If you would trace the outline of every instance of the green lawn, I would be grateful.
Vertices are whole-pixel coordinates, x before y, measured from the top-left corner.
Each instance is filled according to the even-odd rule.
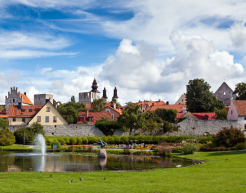
[[[26,146],[14,144],[13,145],[7,146],[0,146],[0,150],[9,151],[24,151],[28,150],[29,151],[33,151],[33,149],[31,148],[27,148],[30,146],[28,145],[24,145]]]
[[[184,193],[182,192],[192,193],[209,192],[207,193],[220,192],[225,192],[246,193],[246,151],[230,151],[228,152],[211,152],[201,153],[201,152],[186,156],[179,154],[174,155],[193,159],[206,161],[205,163],[184,168],[158,169],[142,172],[99,172],[55,173],[41,173],[37,172],[31,173],[0,173],[0,192],[113,192],[149,192],[154,193],[165,192]],[[83,182],[79,181],[79,177],[84,178]],[[70,179],[74,179],[74,183],[69,183]],[[103,180],[104,176],[108,179]]]

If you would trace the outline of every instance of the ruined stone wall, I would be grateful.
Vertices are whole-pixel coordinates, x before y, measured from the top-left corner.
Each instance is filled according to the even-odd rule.
[[[236,128],[240,128],[243,132],[244,131],[243,126],[240,122],[236,121],[224,120],[212,120],[214,119],[208,120],[194,120],[190,118],[188,118],[183,121],[177,124],[173,124],[177,126],[180,126],[178,132],[169,133],[171,134],[169,135],[186,135],[201,136],[205,134],[203,133],[216,134],[221,130],[226,127],[226,128],[230,128],[232,126]]]
[[[104,135],[99,129],[94,126],[96,125],[90,125],[76,124],[73,124],[69,125],[57,125],[56,127],[54,126],[42,126],[44,127],[45,135],[48,136],[86,136],[84,137],[91,136],[104,136]],[[18,129],[24,126],[8,126],[9,130],[13,133]],[[119,130],[115,132],[115,135],[121,136],[126,135],[130,135],[127,133],[125,133]],[[29,127],[29,126],[30,125],[26,126]]]

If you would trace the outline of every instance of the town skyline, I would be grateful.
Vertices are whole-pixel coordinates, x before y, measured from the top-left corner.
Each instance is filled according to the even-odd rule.
[[[73,0],[72,2],[51,0],[43,2],[26,0],[16,0],[10,1],[2,0],[0,4],[0,52],[1,69],[0,76],[0,104],[4,103],[5,97],[11,86],[17,86],[21,92],[25,92],[32,101],[34,94],[51,93],[57,101],[68,102],[73,94],[78,102],[78,92],[90,91],[91,81],[96,77],[101,92],[106,86],[108,97],[113,95],[113,90],[116,84],[118,90],[119,102],[123,104],[128,101],[149,100],[161,100],[173,103],[185,92],[188,81],[197,78],[202,78],[210,84],[213,92],[225,81],[234,90],[236,83],[245,82],[245,51],[246,41],[244,37],[246,31],[244,19],[246,3],[242,2],[229,3],[225,2],[214,3],[206,2],[195,4],[195,1],[179,2],[179,7],[175,2],[161,1],[149,2],[145,0],[141,3],[137,1],[111,2],[109,7],[106,1],[83,1]],[[216,5],[222,9],[217,10]]]

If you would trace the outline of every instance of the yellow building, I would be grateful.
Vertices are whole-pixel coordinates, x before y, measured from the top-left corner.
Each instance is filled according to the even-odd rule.
[[[47,101],[45,105],[43,106],[28,106],[10,105],[9,112],[9,125],[30,125],[36,122],[40,123],[42,125],[48,125],[52,126],[59,125],[68,125],[67,121],[66,121],[56,108],[53,105],[50,101]]]

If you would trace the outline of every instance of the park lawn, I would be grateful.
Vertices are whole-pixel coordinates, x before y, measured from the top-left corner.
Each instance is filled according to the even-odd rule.
[[[112,172],[108,171],[65,173],[43,173],[35,172],[31,173],[26,172],[22,173],[0,173],[0,192],[75,192],[138,192],[148,192],[155,193],[163,192],[188,193],[207,192],[211,193],[216,192],[225,192],[246,193],[246,151],[231,151],[227,152],[198,152],[191,155],[187,155],[175,154],[175,156],[184,157],[197,160],[205,161],[205,164],[194,165],[183,168],[158,169],[141,172]],[[84,178],[83,182],[79,181],[79,177]],[[69,183],[70,179],[74,179],[74,183]],[[104,176],[108,179],[103,180]]]
[[[14,145],[6,146],[0,146],[0,150],[9,151],[24,151],[29,150],[27,151],[32,151],[32,148],[29,148],[30,145],[23,145],[25,146],[17,144],[12,144]]]

